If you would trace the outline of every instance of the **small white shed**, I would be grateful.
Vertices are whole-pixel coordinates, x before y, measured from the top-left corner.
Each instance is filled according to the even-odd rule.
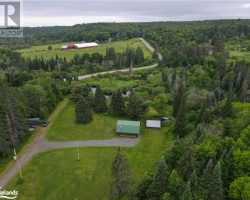
[[[161,129],[161,121],[159,120],[146,120],[146,127],[150,129],[157,129],[157,130]]]

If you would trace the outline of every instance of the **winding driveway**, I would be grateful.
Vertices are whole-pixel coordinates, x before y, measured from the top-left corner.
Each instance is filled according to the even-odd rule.
[[[77,145],[75,141],[63,142],[49,142],[44,139],[44,136],[46,128],[42,128],[34,139],[29,145],[28,149],[24,154],[23,153],[19,159],[21,169],[23,165],[27,162],[35,155],[41,152],[52,149],[54,149],[76,147]],[[95,147],[114,146],[132,147],[134,146],[138,143],[139,139],[137,138],[116,138],[118,139],[102,140],[97,140],[79,141],[77,142],[79,147]],[[16,163],[1,177],[0,182],[0,187],[4,188],[9,181],[18,173],[18,167]]]
[[[76,142],[72,141],[66,142],[49,142],[44,139],[44,135],[46,130],[46,128],[41,128],[41,129],[32,141],[25,146],[27,150],[23,153],[19,159],[20,167],[21,167],[31,159],[31,157],[41,152],[51,149],[66,148],[75,147],[77,146]],[[115,138],[117,139],[103,140],[96,140],[78,141],[78,146],[81,147],[88,147],[93,146],[91,147],[115,146],[132,147],[136,145],[140,139],[136,138]],[[0,178],[0,187],[4,188],[9,181],[18,173],[18,167],[16,163],[10,167]],[[113,73],[117,71],[128,71],[128,69],[124,69],[120,70],[116,70],[98,73],[89,75],[79,76],[79,80],[85,79],[99,74]],[[154,51],[154,48],[146,41],[142,38],[139,39],[152,51]],[[149,66],[137,68],[133,69],[136,70],[151,68],[158,66],[157,62],[156,64]],[[158,53],[159,58],[161,61],[162,57],[159,53]]]

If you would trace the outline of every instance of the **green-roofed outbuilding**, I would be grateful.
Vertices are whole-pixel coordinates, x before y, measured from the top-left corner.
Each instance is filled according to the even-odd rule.
[[[131,136],[138,137],[140,133],[140,121],[132,121],[118,120],[117,123],[116,129],[116,133],[121,136]]]

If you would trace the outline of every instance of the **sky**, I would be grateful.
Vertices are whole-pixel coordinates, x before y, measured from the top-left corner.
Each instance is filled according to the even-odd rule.
[[[23,0],[23,11],[22,22],[23,26],[29,26],[33,27],[40,26],[70,25],[86,23],[107,22],[142,22],[165,21],[189,21],[198,20],[221,19],[250,19],[250,1],[245,0],[241,1],[232,0],[227,1],[209,0],[211,1],[199,0],[190,1],[186,0],[162,0],[158,1],[142,0],[133,1],[131,0],[115,0],[111,1],[97,0],[99,1],[75,0],[72,1],[68,0]]]

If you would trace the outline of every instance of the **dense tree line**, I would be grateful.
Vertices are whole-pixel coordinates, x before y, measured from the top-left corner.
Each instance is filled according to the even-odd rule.
[[[27,70],[23,65],[25,60],[20,55],[8,49],[1,49],[1,69],[2,73],[0,76],[0,141],[0,158],[7,156],[13,151],[13,147],[17,147],[22,142],[25,137],[30,135],[28,129],[30,125],[27,118],[37,118],[46,119],[50,113],[54,110],[55,106],[70,92],[70,87],[69,83],[59,79],[53,78],[53,74],[42,70],[32,71]]]
[[[127,103],[125,101],[123,97],[120,89],[119,89],[111,94],[109,106],[107,104],[106,98],[99,84],[96,88],[94,95],[89,84],[84,85],[83,87],[79,86],[74,87],[72,93],[72,98],[76,103],[75,114],[76,112],[76,121],[79,123],[88,123],[92,121],[91,107],[96,113],[103,113],[107,112],[109,114],[113,116],[122,117],[126,116],[132,119],[139,119],[145,114],[148,109],[148,105],[146,101],[145,101],[132,91],[128,98]],[[86,116],[86,120],[84,120],[85,118]]]
[[[221,35],[227,40],[234,39],[239,36],[244,37],[250,37],[250,31],[249,20],[245,19],[239,19],[237,20],[212,20],[188,22],[162,22],[132,23],[105,23],[83,24],[77,24],[73,26],[40,27],[29,28],[31,27],[25,27],[24,37],[22,38],[1,39],[0,42],[1,46],[10,46],[14,49],[29,47],[35,45],[50,44],[55,43],[75,41],[108,41],[110,37],[114,41],[129,39],[139,37],[143,37],[150,41],[154,46],[159,47],[169,44],[174,45],[180,44],[183,39],[186,43],[194,41],[196,44],[207,43],[211,38],[214,39]]]

